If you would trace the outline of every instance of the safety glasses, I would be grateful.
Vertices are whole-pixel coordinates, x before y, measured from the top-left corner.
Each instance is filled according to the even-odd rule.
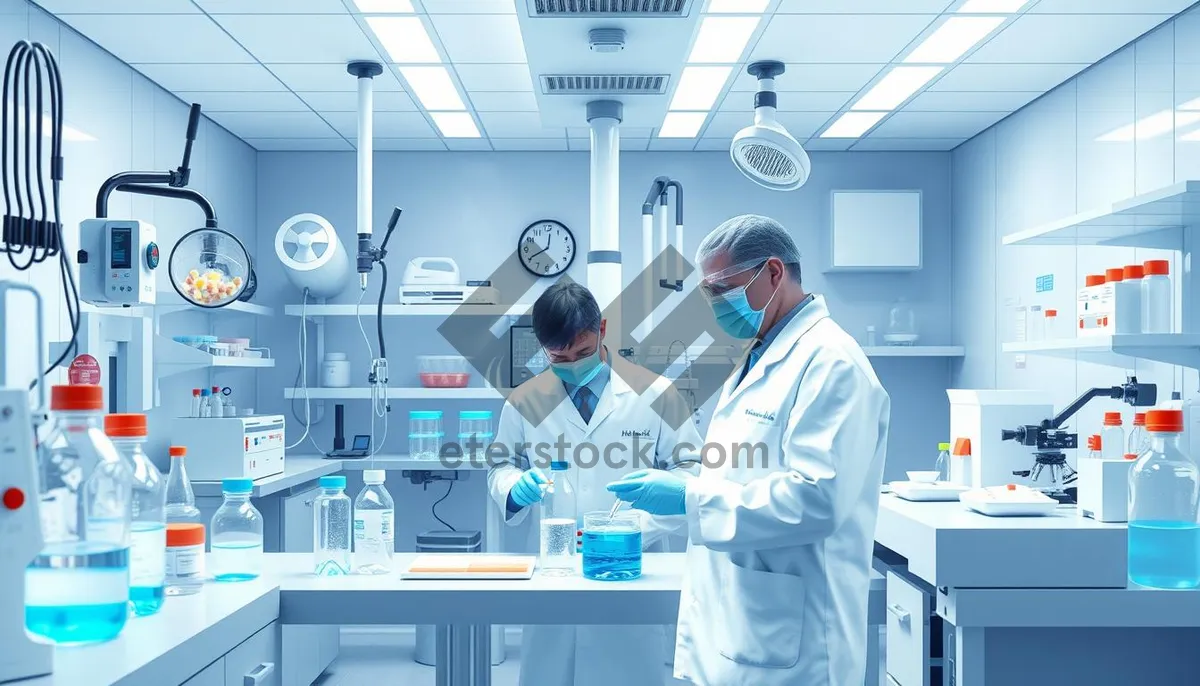
[[[757,259],[752,261],[743,262],[707,276],[702,279],[698,287],[704,297],[711,301],[722,296],[726,293],[745,284],[733,284],[728,282],[729,278],[743,273],[761,268],[768,261],[764,259]]]

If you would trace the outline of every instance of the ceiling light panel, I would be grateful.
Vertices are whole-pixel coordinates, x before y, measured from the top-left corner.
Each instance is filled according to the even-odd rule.
[[[413,5],[411,0],[354,0],[354,3],[360,13],[389,14],[411,14],[415,12]]]
[[[466,109],[460,96],[446,69],[440,66],[434,67],[400,67],[401,74],[409,84],[409,89],[417,98],[425,109],[431,111],[462,111]]]
[[[450,138],[480,138],[480,133],[470,113],[464,112],[431,112],[430,114],[443,137]]]
[[[1014,13],[1020,10],[1028,4],[1029,0],[968,0],[957,11],[961,13],[999,14]]]
[[[951,17],[923,41],[904,61],[910,63],[950,64],[954,62],[989,35],[1005,21],[1005,17],[984,17]]]
[[[925,67],[897,66],[888,73],[852,106],[852,110],[874,110],[879,111],[895,109],[944,70],[942,67]]]
[[[412,16],[395,17],[385,16],[372,16],[366,18],[366,22],[388,54],[391,62],[412,64],[431,63],[439,63],[441,59],[420,17]]]
[[[771,0],[709,0],[709,4],[705,11],[711,14],[725,13],[730,14],[760,14],[765,12]]]
[[[707,110],[711,109],[729,77],[732,67],[704,66],[687,66],[683,71],[670,104],[669,110]]]
[[[821,134],[820,138],[859,138],[878,123],[888,113],[884,112],[846,112]]]
[[[739,17],[709,16],[702,20],[700,29],[688,59],[688,63],[729,63],[738,62],[759,22],[759,17]]]
[[[709,113],[703,112],[668,112],[657,135],[660,138],[694,138],[703,126]]]

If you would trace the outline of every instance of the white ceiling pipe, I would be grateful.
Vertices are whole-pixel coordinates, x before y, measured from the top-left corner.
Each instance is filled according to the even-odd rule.
[[[595,297],[602,311],[617,300],[622,289],[621,256],[619,245],[619,128],[623,115],[622,103],[615,101],[594,101],[587,104],[587,118],[590,128],[590,220],[590,244],[587,269],[587,286]],[[605,313],[608,323],[608,338],[619,345],[622,339],[617,307]]]
[[[368,61],[355,61],[347,64],[347,71],[357,78],[358,106],[357,137],[357,225],[358,245],[357,266],[360,277],[360,287],[365,291],[367,284],[367,277],[373,266],[373,252],[370,239],[372,233],[373,193],[373,78],[382,73],[382,67],[379,63]]]

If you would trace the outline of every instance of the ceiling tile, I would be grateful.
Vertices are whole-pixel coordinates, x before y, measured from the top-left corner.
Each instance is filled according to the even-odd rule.
[[[345,14],[347,10],[340,0],[193,0],[199,7],[211,14]]]
[[[447,149],[443,141],[437,138],[376,138],[372,150],[381,151],[443,151]]]
[[[659,138],[655,137],[650,140],[649,151],[692,151],[696,145],[697,139],[691,138]]]
[[[985,92],[926,91],[917,96],[902,109],[906,111],[942,111],[946,112],[965,111],[1016,111],[1041,95],[1041,92],[1019,91]]]
[[[857,139],[827,139],[813,138],[803,144],[804,149],[809,152],[824,151],[846,151]]]
[[[922,15],[866,15],[827,14],[823,15],[774,15],[751,54],[753,59],[771,59],[789,62],[831,63],[875,63],[890,62],[937,17]]]
[[[778,98],[779,106],[789,111],[834,111],[839,110],[856,95],[856,91],[834,92],[819,92],[801,92],[779,93]],[[754,97],[746,93],[731,93],[726,95],[718,110],[724,112],[737,112],[752,113],[754,109]]]
[[[419,0],[422,8],[427,14],[516,14],[514,0]]]
[[[378,52],[353,18],[349,14],[333,15],[302,15],[231,14],[213,16],[215,20],[258,60],[263,63],[344,63],[356,59],[380,60]]]
[[[712,138],[707,137],[697,140],[694,150],[699,151],[728,151],[731,144],[731,139],[727,138]]]
[[[778,112],[777,116],[779,121],[796,140],[804,140],[813,135],[836,115],[836,112]],[[753,123],[747,120],[746,125]]]
[[[293,91],[357,91],[357,79],[348,73],[344,64],[265,64],[269,69]],[[376,91],[398,91],[402,89],[390,70],[385,69],[383,73],[374,79],[374,87]]]
[[[96,14],[197,14],[201,11],[189,0],[35,0],[36,4],[52,14],[58,15],[75,13]]]
[[[633,127],[621,126],[619,132],[620,138],[649,138],[653,133],[654,129],[650,127]],[[588,127],[568,127],[567,134],[568,138],[590,139],[591,131]]]
[[[419,112],[376,112],[374,118],[374,137],[384,139],[405,139],[438,137],[436,133],[423,114]],[[332,112],[323,115],[339,134],[351,140],[357,140],[357,112]]]
[[[467,94],[476,111],[484,112],[495,112],[499,111],[518,112],[538,112],[536,97],[532,92],[475,92]]]
[[[783,93],[821,91],[857,92],[888,66],[882,63],[876,64],[831,64],[786,64],[786,72],[775,80],[775,89],[781,93],[780,98],[785,100]],[[731,90],[736,91],[757,91],[756,79],[748,74],[743,67],[735,80]]]
[[[248,138],[244,141],[259,151],[349,151],[353,149],[348,142],[340,138],[307,138],[293,139],[289,138],[271,139]]]
[[[558,139],[535,138],[531,139],[492,139],[493,148],[498,151],[567,151],[567,138]]]
[[[854,151],[950,151],[967,140],[966,138],[952,139],[939,138],[931,139],[880,138],[873,136],[857,141],[850,149]]]
[[[945,74],[929,88],[933,91],[1033,91],[1046,92],[1077,74],[1090,65],[1081,63],[1062,63],[1058,64],[960,64]]]
[[[476,15],[447,14],[431,16],[433,27],[452,62],[506,63],[526,63],[526,55],[520,29],[516,15]]]
[[[784,14],[828,14],[832,13],[853,14],[875,14],[882,13],[905,14],[940,14],[957,0],[781,0],[777,13]]]
[[[910,112],[902,111],[893,115],[878,126],[871,135],[878,138],[969,138],[981,132],[1009,114],[1008,112]]]
[[[1196,2],[1193,0],[1041,0],[1027,11],[1031,14],[1097,14],[1114,13],[1118,14],[1143,13],[1177,14]]]
[[[205,15],[167,14],[123,15],[119,21],[104,15],[63,15],[59,17],[91,40],[100,45],[126,63],[254,63],[254,58]]]
[[[542,127],[540,114],[536,113],[514,112],[481,112],[479,116],[486,135],[491,139],[504,138],[565,138],[566,133],[564,128]]]
[[[628,137],[622,136],[619,143],[621,151],[645,151],[651,140],[649,137]],[[585,149],[590,148],[590,140],[588,140]],[[570,139],[573,140],[580,140],[578,139]]]
[[[713,114],[706,126],[702,131],[703,137],[717,137],[729,139],[739,131],[754,122],[752,116],[744,113],[726,112],[718,112]]]
[[[357,93],[348,91],[342,92],[315,92],[301,91],[296,94],[313,109],[319,112],[357,112]],[[418,108],[409,95],[402,91],[378,91],[373,94],[374,110],[378,112],[399,111],[416,111]]]
[[[133,64],[134,68],[164,88],[173,92],[184,91],[287,91],[286,87],[265,68],[257,64]]]
[[[485,138],[474,139],[464,138],[447,138],[442,141],[450,151],[490,151],[493,149],[489,140]]]
[[[964,61],[968,64],[993,63],[1020,64],[1043,63],[1095,63],[1112,53],[1114,49],[1131,41],[1167,19],[1170,15],[1139,14],[1125,15],[1036,15],[1026,14],[1019,17],[992,39],[984,44]]]
[[[455,64],[454,68],[463,87],[469,92],[522,92],[533,92],[533,87],[528,64]]]
[[[204,112],[240,111],[263,112],[306,111],[310,108],[294,94],[284,91],[215,92],[211,91],[179,91],[174,94],[187,103],[200,103]]]
[[[241,138],[334,138],[339,135],[316,114],[311,112],[216,112],[211,115],[211,119]]]

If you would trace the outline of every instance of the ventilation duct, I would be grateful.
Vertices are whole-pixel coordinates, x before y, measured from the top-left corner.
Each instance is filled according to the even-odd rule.
[[[685,17],[693,0],[528,0],[531,17],[599,17],[603,16],[618,17]]]
[[[566,75],[541,75],[542,93],[548,95],[665,95],[669,81],[669,74],[632,74],[610,75],[570,74]]]

